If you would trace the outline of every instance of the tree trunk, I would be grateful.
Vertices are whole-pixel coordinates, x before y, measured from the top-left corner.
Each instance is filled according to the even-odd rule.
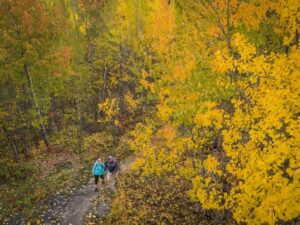
[[[227,19],[227,31],[228,47],[230,51],[231,49],[231,40],[230,25],[230,0],[227,0],[227,17],[226,15]]]
[[[77,109],[77,144],[78,152],[81,152],[82,146],[82,116],[81,112],[80,97],[78,96],[76,105]]]
[[[18,148],[16,144],[14,138],[15,140],[15,135],[12,135],[3,125],[3,130],[5,134],[8,141],[8,142],[13,150],[13,157],[16,163],[17,162],[19,161],[19,153]]]
[[[105,64],[103,78],[103,95],[102,93],[103,102],[105,100],[107,96],[106,95],[106,87],[107,73],[107,68],[106,61],[105,59]]]
[[[138,37],[139,33],[139,0],[136,0],[136,37]]]
[[[30,151],[30,147],[29,146],[27,136],[28,138],[28,130],[27,128],[23,129],[26,131],[22,132],[23,144],[23,151],[26,158],[29,158]]]
[[[14,151],[13,152],[15,162],[18,162],[19,160],[19,151],[17,146],[14,142],[13,140],[11,143],[11,145]]]
[[[39,124],[41,131],[42,136],[45,144],[47,147],[50,145],[46,130],[46,129],[42,120],[42,116],[40,108],[37,101],[36,96],[33,85],[32,78],[31,78],[29,70],[27,65],[25,63],[24,66],[25,73],[29,82],[29,86],[30,86],[31,93],[33,100],[33,102],[37,112]]]

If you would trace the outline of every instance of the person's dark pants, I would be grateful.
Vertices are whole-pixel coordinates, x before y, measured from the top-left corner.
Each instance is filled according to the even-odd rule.
[[[95,175],[95,183],[97,186],[99,177],[102,179],[102,185],[104,182],[104,175]]]

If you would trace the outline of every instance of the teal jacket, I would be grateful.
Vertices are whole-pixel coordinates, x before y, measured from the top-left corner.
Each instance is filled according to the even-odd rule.
[[[100,163],[97,161],[96,161],[92,169],[92,175],[95,176],[95,175],[100,176],[104,174],[105,170],[105,165],[104,163]]]

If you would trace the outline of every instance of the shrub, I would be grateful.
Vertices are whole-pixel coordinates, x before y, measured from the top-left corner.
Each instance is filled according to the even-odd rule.
[[[171,174],[159,177],[160,176],[153,176],[143,177],[136,172],[131,174],[127,174],[121,178],[117,195],[112,205],[112,210],[108,220],[108,224],[193,224],[230,224],[230,222],[224,218],[220,218],[214,211],[203,211],[196,202],[190,201],[186,191],[190,189],[190,183],[186,180],[177,178],[175,175]]]

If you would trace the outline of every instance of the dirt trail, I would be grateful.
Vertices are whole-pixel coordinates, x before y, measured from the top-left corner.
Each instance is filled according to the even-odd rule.
[[[110,211],[110,207],[106,200],[99,195],[106,193],[110,196],[109,193],[112,193],[114,188],[114,183],[108,186],[101,186],[100,192],[94,192],[94,179],[91,178],[87,184],[79,187],[79,188],[66,191],[67,194],[62,194],[54,196],[48,199],[44,204],[43,209],[40,214],[40,220],[41,224],[50,225],[54,224],[69,225],[78,225],[85,224],[85,218],[92,214],[93,216],[102,217],[106,216]],[[121,173],[128,169],[133,162],[135,157],[131,156],[120,163],[120,169]]]

